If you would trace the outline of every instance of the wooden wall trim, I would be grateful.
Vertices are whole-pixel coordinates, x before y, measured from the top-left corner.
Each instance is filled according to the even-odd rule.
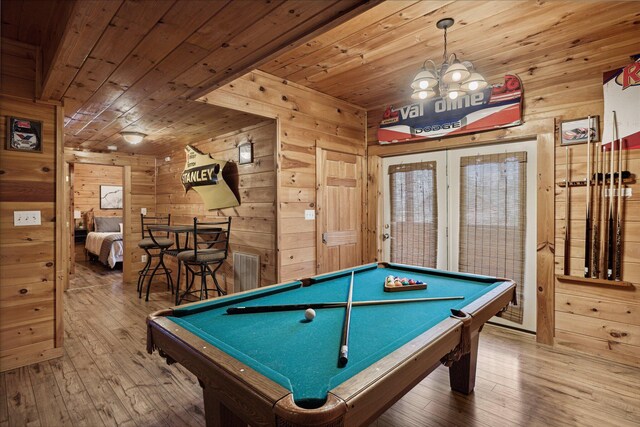
[[[537,140],[537,213],[536,262],[536,278],[537,282],[536,289],[537,300],[536,329],[536,338],[538,343],[553,345],[555,332],[555,279],[554,274],[555,252],[555,202],[554,175],[548,172],[549,165],[553,165],[555,161],[554,139],[555,129],[553,120],[547,120],[547,131],[538,135]]]
[[[70,223],[69,216],[69,209],[67,203],[61,201],[69,200],[68,187],[66,180],[68,173],[68,165],[64,160],[64,138],[63,134],[64,124],[64,112],[62,107],[58,106],[55,109],[56,131],[56,221],[55,225],[56,235],[56,249],[55,247],[56,258],[55,262],[56,266],[55,311],[55,347],[62,347],[63,343],[64,331],[63,319],[64,315],[63,299],[63,291],[68,288],[69,272]]]
[[[125,283],[129,282],[133,282],[134,275],[133,268],[133,261],[131,256],[126,256],[126,254],[130,253],[128,246],[132,245],[135,238],[132,231],[132,199],[132,173],[130,165],[123,165],[123,232],[123,252],[125,256],[123,258],[123,280]],[[154,184],[154,192],[156,186]]]

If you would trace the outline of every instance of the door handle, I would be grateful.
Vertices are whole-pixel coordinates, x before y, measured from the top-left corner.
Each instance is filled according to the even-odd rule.
[[[390,237],[389,233],[384,233],[382,236],[382,240],[385,241],[388,239],[390,239]]]

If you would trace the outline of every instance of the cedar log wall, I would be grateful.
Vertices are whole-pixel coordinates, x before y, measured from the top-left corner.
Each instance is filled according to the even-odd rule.
[[[266,117],[278,119],[277,174],[277,209],[276,213],[278,234],[278,282],[316,274],[316,220],[304,220],[304,209],[315,209],[316,197],[316,147],[364,156],[366,151],[365,142],[366,113],[359,107],[260,71],[254,71],[204,96],[202,100],[208,103]],[[323,212],[317,212],[318,217]]]
[[[170,153],[171,161],[159,163],[157,183],[157,210],[159,214],[171,214],[171,223],[176,224],[192,224],[194,216],[204,221],[213,221],[222,217],[232,217],[229,256],[218,274],[221,286],[232,293],[233,287],[233,252],[241,252],[259,255],[261,264],[260,279],[260,286],[276,283],[276,217],[275,213],[276,189],[275,155],[276,135],[276,122],[269,120],[263,123],[192,144],[196,148],[218,160],[234,161],[238,169],[238,178],[241,206],[223,209],[207,211],[201,197],[195,190],[185,191],[181,183],[181,175],[184,169],[186,155],[183,146],[178,146]],[[250,164],[238,165],[238,144],[253,142],[254,161]],[[167,257],[166,261],[173,272],[175,281],[177,271],[174,257]]]
[[[123,215],[124,243],[123,279],[125,283],[131,284],[137,281],[139,271],[143,268],[144,264],[140,258],[145,252],[136,245],[141,238],[141,225],[140,216],[141,208],[147,208],[147,215],[154,215],[156,207],[155,193],[156,189],[156,161],[155,157],[129,154],[85,152],[65,149],[64,154],[64,160],[77,166],[80,164],[122,166],[124,179],[123,186],[124,198],[123,203],[124,209],[128,211],[130,215]]]
[[[372,258],[381,255],[380,226],[381,216],[373,213],[381,212],[382,202],[380,196],[381,157],[482,144],[538,138],[538,205],[537,256],[538,338],[540,342],[567,347],[636,366],[640,366],[640,211],[637,207],[640,187],[637,183],[631,185],[633,196],[624,202],[623,279],[634,283],[634,288],[625,288],[561,283],[555,279],[555,274],[562,274],[565,205],[564,190],[556,185],[564,180],[564,147],[560,147],[557,129],[559,121],[596,115],[602,120],[604,109],[601,73],[630,64],[629,55],[637,53],[637,34],[633,34],[634,28],[630,25],[628,33],[608,42],[616,50],[597,48],[601,41],[580,44],[580,51],[573,52],[567,47],[550,53],[545,58],[545,66],[523,62],[504,71],[519,75],[524,85],[524,124],[518,127],[437,140],[382,146],[377,144],[376,131],[382,116],[382,109],[368,112],[369,175],[368,204],[371,214],[368,218],[367,228]],[[572,190],[570,203],[571,275],[583,275],[584,257],[585,188]],[[583,179],[586,174],[586,149],[584,144],[571,147],[571,176],[573,180]],[[625,169],[640,177],[640,150],[625,152]],[[555,177],[549,168],[555,158]]]
[[[103,185],[123,185],[123,168],[118,166],[100,165],[92,165],[79,163],[73,167],[73,202],[74,210],[80,210],[83,214],[93,209],[94,215],[98,217],[103,216],[122,216],[123,212],[122,209],[108,209],[104,210],[100,209],[100,187]]]
[[[62,345],[62,291],[64,279],[64,267],[55,263],[57,251],[62,250],[64,238],[56,226],[57,208],[56,165],[56,153],[61,147],[61,127],[62,109],[58,106],[34,101],[38,81],[39,57],[37,48],[2,38],[2,55],[0,107],[0,132],[2,144],[0,159],[0,372],[17,367],[61,356],[63,352]],[[7,116],[37,120],[42,122],[42,153],[31,153],[5,150]],[[13,212],[20,210],[41,211],[41,226],[13,226]]]

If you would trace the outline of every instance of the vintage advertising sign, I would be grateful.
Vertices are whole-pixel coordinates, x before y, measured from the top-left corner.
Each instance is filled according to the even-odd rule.
[[[398,108],[388,107],[378,130],[378,141],[382,144],[413,141],[465,134],[481,131],[514,126],[522,124],[522,110],[523,92],[521,80],[516,75],[506,75],[504,83],[490,86],[481,91],[470,93],[453,100],[446,98],[436,98],[415,103]]]
[[[622,141],[622,149],[640,149],[640,54],[634,62],[622,68],[608,72],[603,74],[604,110],[603,145],[607,150],[614,137],[613,130],[614,123],[613,110],[615,113],[618,136]],[[616,143],[616,150],[619,148]]]
[[[226,161],[213,159],[210,154],[205,154],[193,147],[188,145],[185,147],[186,157],[186,161],[185,168],[181,176],[181,181],[186,193],[192,189],[200,195],[204,203],[207,210],[218,209],[236,206],[240,204],[238,198],[225,181],[225,171]]]

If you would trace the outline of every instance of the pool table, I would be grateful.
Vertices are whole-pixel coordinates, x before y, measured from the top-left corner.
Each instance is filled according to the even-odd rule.
[[[485,322],[515,301],[515,284],[509,280],[397,264],[375,263],[155,312],[148,317],[147,349],[151,354],[155,350],[170,363],[180,363],[195,375],[203,388],[206,421],[208,426],[343,426],[356,426],[370,423],[442,363],[449,367],[451,389],[468,395],[474,388],[479,333]],[[337,363],[345,312],[345,307],[316,309],[316,318],[308,322],[304,316],[304,310],[246,314],[226,314],[229,307],[346,301],[352,272],[354,270],[353,301],[405,299],[462,295],[463,299],[357,306],[352,307],[349,341],[349,360],[345,367]],[[384,292],[384,282],[387,275],[401,276],[425,282],[427,289],[402,292]]]

